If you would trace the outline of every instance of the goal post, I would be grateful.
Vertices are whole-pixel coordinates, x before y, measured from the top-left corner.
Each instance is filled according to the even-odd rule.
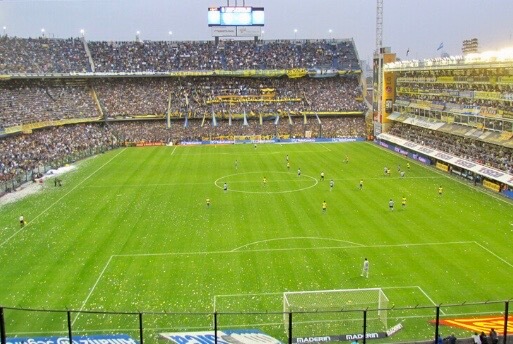
[[[381,288],[366,288],[364,289],[351,289],[283,292],[283,306],[285,331],[289,326],[289,313],[293,313],[293,324],[294,332],[300,332],[305,335],[329,335],[330,333],[324,331],[339,331],[344,327],[349,329],[353,327],[361,329],[361,321],[363,318],[363,310],[368,310],[367,321],[373,327],[387,328],[387,317],[388,299]]]

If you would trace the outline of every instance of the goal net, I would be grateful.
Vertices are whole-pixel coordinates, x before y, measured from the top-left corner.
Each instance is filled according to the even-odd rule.
[[[381,288],[369,288],[364,289],[323,290],[315,291],[285,292],[283,296],[284,323],[286,332],[289,327],[289,313],[292,313],[292,325],[294,337],[305,336],[316,336],[331,335],[339,333],[363,333],[363,310],[367,310],[367,330],[380,331],[387,328],[387,317],[388,299]]]

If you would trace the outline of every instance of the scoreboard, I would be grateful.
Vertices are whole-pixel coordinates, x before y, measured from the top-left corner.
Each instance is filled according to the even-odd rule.
[[[264,26],[264,7],[237,6],[223,6],[219,7],[208,7],[208,26],[212,27],[215,26]]]

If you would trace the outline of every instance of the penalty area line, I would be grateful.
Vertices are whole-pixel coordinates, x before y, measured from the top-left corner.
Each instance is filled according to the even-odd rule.
[[[509,266],[509,267],[513,267],[513,265],[495,253],[478,242],[474,241],[474,243],[490,254],[498,259]]]
[[[430,296],[419,286],[417,286],[417,287],[422,294],[435,306],[438,306]],[[445,313],[441,308],[440,311],[444,316],[445,314]]]
[[[94,284],[91,288],[86,298],[83,302],[78,312],[72,322],[72,326],[74,324],[80,315],[88,301],[91,296],[96,288],[99,282],[100,281],[115,255],[111,255],[109,259],[104,267],[101,272]]]

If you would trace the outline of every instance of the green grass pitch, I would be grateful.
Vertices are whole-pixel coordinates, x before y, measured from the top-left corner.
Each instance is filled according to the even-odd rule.
[[[339,144],[247,145],[137,148],[119,149],[79,162],[76,169],[63,177],[63,187],[55,187],[49,179],[43,191],[15,203],[2,206],[0,213],[0,306],[26,308],[147,312],[165,312],[170,313],[144,315],[145,337],[155,341],[159,332],[208,330],[212,325],[214,302],[219,312],[268,312],[264,314],[219,315],[219,325],[225,328],[241,327],[245,324],[284,339],[282,314],[284,291],[347,289],[381,287],[396,308],[419,305],[419,309],[388,311],[389,325],[402,321],[404,328],[393,340],[432,338],[434,311],[420,306],[507,299],[512,298],[513,272],[513,209],[510,202],[472,187],[467,183],[411,161],[404,179],[397,172],[399,164],[404,171],[408,160],[369,143],[343,143]],[[66,332],[66,314],[5,309],[7,336],[40,336]],[[137,316],[107,315],[73,312],[71,318],[75,335],[97,333],[127,333],[138,338],[138,320]],[[501,314],[503,305],[442,307],[442,316]],[[360,276],[364,256],[370,260],[370,275],[367,279]],[[354,328],[337,330],[342,334],[361,330],[361,324],[356,320]],[[22,213],[29,223],[21,230],[17,219]],[[392,170],[390,178],[383,175],[385,165]],[[395,200],[395,210],[389,210],[389,199]],[[400,206],[403,195],[407,200],[406,208]],[[328,185],[331,178],[336,183],[332,191]],[[290,171],[286,166],[286,155],[290,159]],[[456,330],[460,337],[471,334]],[[443,195],[438,194],[439,185],[443,187]],[[328,211],[321,211],[324,200]],[[229,191],[222,191],[226,181]]]

